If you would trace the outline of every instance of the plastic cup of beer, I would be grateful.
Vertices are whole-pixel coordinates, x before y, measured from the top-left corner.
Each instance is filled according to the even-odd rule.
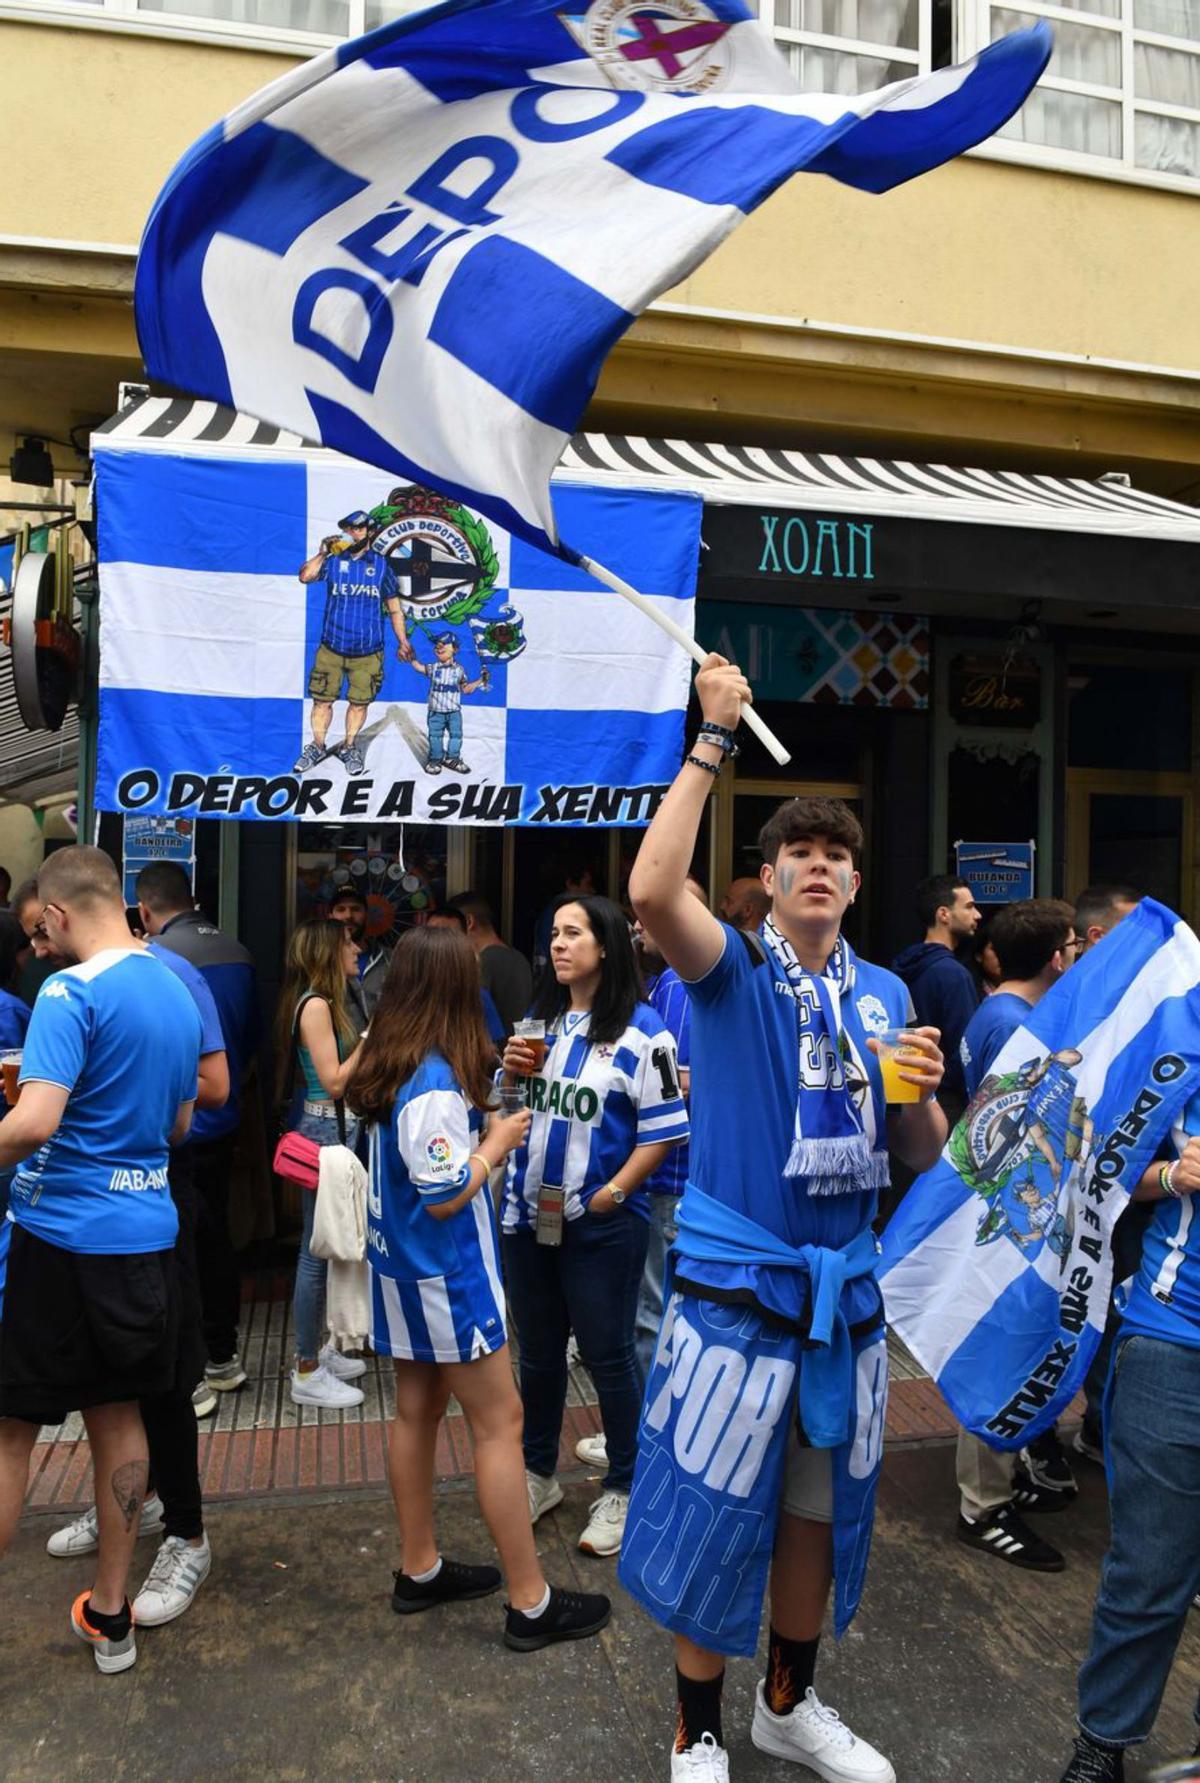
[[[22,1050],[11,1050],[0,1053],[0,1067],[2,1071],[4,1100],[9,1107],[15,1107],[20,1094],[19,1078],[23,1055]]]
[[[907,1030],[900,1028],[890,1028],[875,1034],[880,1062],[885,1102],[889,1104],[910,1104],[920,1102],[923,1093],[919,1085],[901,1078],[900,1071],[919,1060],[922,1056],[916,1048],[903,1044],[903,1037]]]
[[[514,1023],[513,1037],[521,1042],[534,1054],[534,1063],[528,1075],[534,1075],[540,1072],[546,1056],[545,1024],[543,1020],[525,1019]]]

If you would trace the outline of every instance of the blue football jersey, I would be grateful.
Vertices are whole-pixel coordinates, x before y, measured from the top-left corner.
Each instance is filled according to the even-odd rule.
[[[1200,1346],[1200,1211],[1195,1194],[1167,1198],[1157,1203],[1143,1239],[1142,1262],[1124,1309],[1124,1329],[1191,1346]],[[1181,1153],[1188,1138],[1200,1132],[1200,1095],[1191,1100],[1173,1134],[1177,1150]]]
[[[1023,1024],[1033,1007],[1014,993],[1000,992],[985,998],[969,1021],[960,1043],[960,1057],[967,1096],[973,1096],[1011,1035]]]
[[[564,1214],[569,1221],[582,1216],[590,1199],[625,1164],[638,1146],[687,1140],[689,1127],[679,1083],[675,1041],[659,1015],[647,1004],[639,1002],[625,1031],[614,1042],[595,1044],[590,1040],[590,1014],[565,1013],[547,1032],[547,1052],[542,1071],[528,1080],[532,1121],[527,1142],[510,1156],[501,1220],[506,1232],[535,1226],[538,1192],[543,1184],[565,1189]],[[648,1193],[644,1186],[628,1199],[627,1207],[648,1219]]]
[[[149,1252],[173,1247],[179,1224],[167,1182],[168,1140],[180,1104],[195,1098],[202,1023],[195,1001],[179,979],[146,948],[110,949],[50,977],[39,993],[24,1046],[20,1083],[43,1081],[65,1088],[70,1094],[57,1132],[37,1153],[16,1168],[10,1190],[10,1217],[37,1237],[71,1252],[111,1254]]]
[[[812,1197],[803,1178],[783,1175],[794,1137],[799,1075],[799,1038],[793,990],[772,955],[757,964],[739,932],[725,924],[724,952],[705,977],[688,985],[691,1001],[691,1148],[689,1183],[796,1246],[811,1244],[841,1249],[873,1220],[877,1198],[875,1191]],[[855,1057],[846,1061],[852,1092],[866,1119],[868,1098],[879,1150],[886,1144],[886,1112],[879,1061],[865,1043],[872,1034],[912,1021],[909,988],[892,972],[856,958],[854,984],[841,998],[842,1022]],[[753,1301],[766,1311],[796,1322],[802,1314],[800,1282],[794,1272],[769,1266],[692,1262],[678,1262],[680,1281]],[[852,1323],[875,1315],[880,1295],[872,1277],[847,1286],[846,1313]]]
[[[321,642],[336,652],[347,655],[367,655],[379,652],[384,646],[384,622],[383,603],[397,597],[398,589],[392,567],[381,554],[369,549],[360,557],[343,551],[328,558],[322,571],[327,592]]]

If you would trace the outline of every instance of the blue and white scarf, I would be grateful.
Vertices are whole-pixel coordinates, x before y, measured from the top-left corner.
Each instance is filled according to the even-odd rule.
[[[793,1143],[784,1171],[786,1177],[807,1177],[810,1195],[827,1196],[877,1190],[890,1181],[886,1150],[876,1150],[875,1110],[866,1069],[842,1023],[841,999],[853,991],[858,966],[852,949],[840,934],[823,974],[812,974],[803,967],[789,941],[768,916],[762,931],[763,939],[793,991],[798,1033],[798,1088]],[[860,1107],[852,1092],[850,1075],[867,1088]]]

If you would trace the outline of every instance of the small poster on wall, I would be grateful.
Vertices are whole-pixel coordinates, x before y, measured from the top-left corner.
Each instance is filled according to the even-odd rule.
[[[195,886],[195,824],[192,819],[184,817],[126,815],[124,820],[123,871],[124,901],[128,908],[136,904],[135,886],[138,874],[149,863],[166,860],[178,863],[187,872],[193,891]]]
[[[955,843],[957,872],[968,884],[977,903],[981,905],[996,905],[1034,897],[1034,862],[1036,846],[1035,841],[1005,843],[960,841]]]

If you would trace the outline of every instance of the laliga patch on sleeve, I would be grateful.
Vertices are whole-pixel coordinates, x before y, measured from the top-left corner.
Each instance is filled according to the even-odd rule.
[[[443,1134],[434,1134],[428,1141],[426,1147],[427,1162],[431,1170],[437,1173],[445,1174],[450,1171],[452,1160],[452,1148],[449,1138]]]

